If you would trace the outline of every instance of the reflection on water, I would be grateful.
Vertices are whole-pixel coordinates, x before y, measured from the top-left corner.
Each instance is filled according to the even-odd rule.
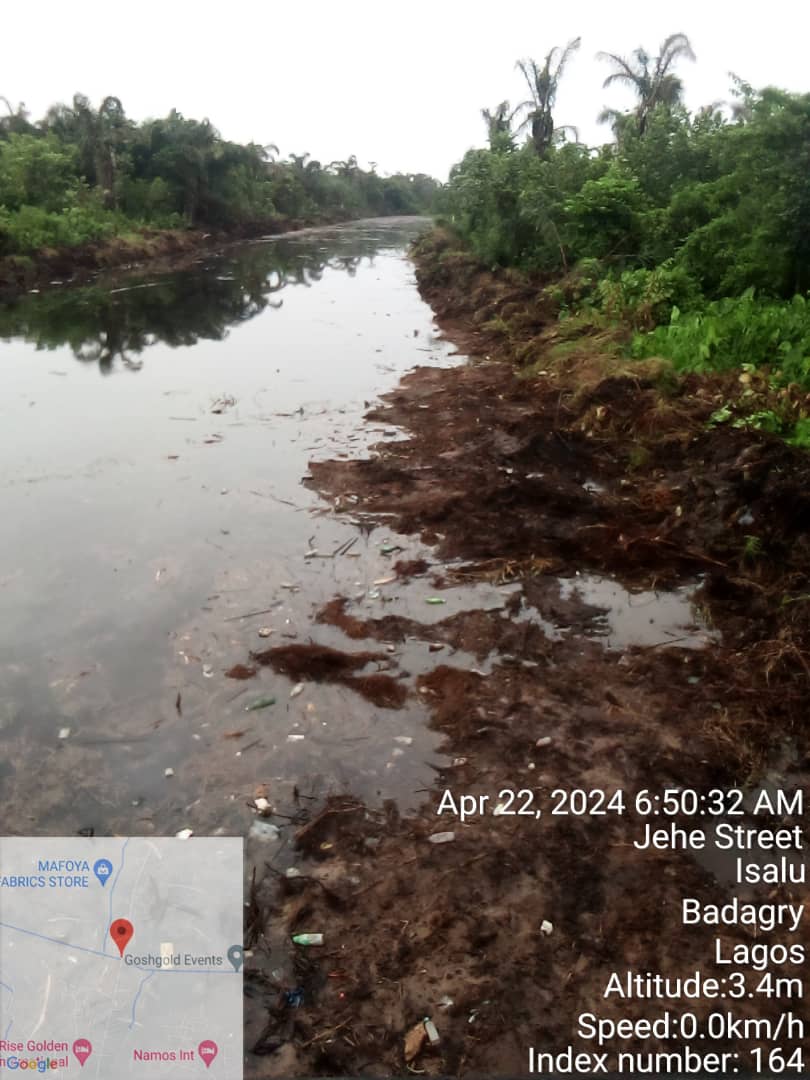
[[[313,609],[338,594],[352,595],[391,570],[379,532],[359,531],[350,514],[335,515],[300,484],[311,458],[359,454],[381,437],[380,428],[361,424],[367,403],[416,363],[452,364],[402,253],[424,225],[423,221],[359,223],[241,246],[161,275],[144,270],[86,286],[27,296],[0,312],[0,419],[4,435],[0,546],[0,833],[70,833],[82,828],[129,833],[248,831],[252,818],[246,802],[261,784],[281,799],[295,784],[312,795],[345,788],[372,799],[389,795],[414,804],[431,777],[438,737],[428,730],[416,694],[399,710],[374,707],[347,688],[313,684],[291,698],[289,680],[265,670],[245,684],[227,678],[226,670],[266,643],[257,630],[272,629],[270,644],[309,640],[346,647],[336,631],[311,625]],[[345,558],[306,559],[310,550],[330,552],[355,537]],[[278,704],[252,713],[245,705],[271,695]],[[407,679],[396,653],[391,653],[391,674]],[[402,538],[403,548],[418,550],[413,538]]]
[[[284,291],[294,286],[309,287],[321,281],[325,272],[335,269],[353,278],[362,264],[373,268],[376,254],[402,240],[402,229],[412,237],[413,226],[401,224],[399,234],[394,225],[364,230],[344,227],[319,234],[316,242],[298,235],[296,239],[283,237],[242,246],[232,256],[196,258],[190,267],[152,281],[147,270],[143,279],[134,278],[116,288],[102,282],[71,289],[53,289],[41,294],[29,294],[0,312],[0,339],[21,338],[41,349],[69,346],[77,360],[97,362],[104,373],[110,373],[117,358],[130,367],[139,366],[143,352],[159,342],[171,347],[190,346],[203,339],[221,342],[232,326],[250,320],[269,308],[280,308],[284,302]]]

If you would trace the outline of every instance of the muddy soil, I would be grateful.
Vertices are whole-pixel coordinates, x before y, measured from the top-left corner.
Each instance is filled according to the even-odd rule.
[[[629,972],[716,977],[715,938],[726,953],[754,939],[747,928],[682,925],[681,899],[796,902],[804,887],[783,884],[766,890],[733,884],[723,853],[638,850],[645,820],[632,809],[639,790],[805,787],[810,776],[807,734],[810,467],[805,456],[766,436],[706,429],[721,382],[689,378],[664,394],[654,378],[598,375],[598,358],[587,357],[590,386],[570,366],[527,378],[515,369],[513,352],[482,329],[475,312],[528,302],[526,284],[482,274],[460,289],[424,255],[418,267],[424,292],[459,345],[478,353],[478,361],[451,370],[417,369],[368,418],[405,429],[406,439],[378,445],[368,459],[312,462],[310,485],[330,500],[352,498],[357,511],[434,546],[432,561],[400,561],[396,574],[424,585],[426,604],[460,583],[486,582],[505,591],[499,610],[467,610],[436,620],[360,614],[346,596],[337,596],[317,613],[308,645],[269,650],[253,658],[301,679],[360,680],[367,664],[387,665],[386,679],[405,693],[393,649],[411,640],[428,643],[436,664],[414,682],[453,763],[440,769],[419,813],[403,816],[392,802],[374,811],[346,794],[300,810],[298,876],[288,877],[270,863],[254,882],[248,930],[248,1057],[252,1076],[525,1075],[530,1046],[539,1051],[598,1050],[575,1034],[580,1013],[637,1018],[687,1010],[702,1020],[719,1005],[707,997],[671,1002],[603,995],[610,975]],[[575,789],[625,793],[625,812],[551,813]],[[650,598],[636,636],[608,635],[618,594]],[[274,942],[298,932],[324,933],[323,946],[297,948],[284,969],[274,968]],[[735,1016],[779,1018],[786,1002],[759,996],[732,1002]],[[448,793],[489,797],[484,809],[463,822],[448,809]],[[689,598],[691,614],[676,631],[660,614],[671,598]],[[629,1040],[610,1049],[674,1051],[679,1042]],[[763,1041],[719,1038],[710,1047],[744,1054]],[[325,626],[343,633],[346,651],[317,644]],[[433,1047],[414,1027],[431,1016],[441,1040]],[[525,814],[491,813],[514,793]],[[544,313],[527,309],[525,323],[536,336]],[[788,941],[810,948],[810,933],[804,923]]]

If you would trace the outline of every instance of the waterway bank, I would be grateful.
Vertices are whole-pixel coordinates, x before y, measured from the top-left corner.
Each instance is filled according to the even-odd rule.
[[[181,268],[186,259],[213,252],[242,241],[294,232],[308,228],[331,225],[347,221],[348,217],[332,214],[303,219],[275,218],[225,230],[143,228],[123,235],[70,248],[45,249],[26,256],[6,256],[0,259],[0,302],[8,302],[29,291],[80,283],[90,280],[98,274],[116,270],[126,270],[146,266],[155,273]]]

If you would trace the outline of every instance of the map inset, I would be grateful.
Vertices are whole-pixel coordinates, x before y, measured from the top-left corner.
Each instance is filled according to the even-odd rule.
[[[243,1006],[242,1000],[243,846],[242,838],[33,838],[0,838],[0,1075],[65,1075],[86,1080],[175,1080],[179,1077],[234,1080],[242,1078]]]

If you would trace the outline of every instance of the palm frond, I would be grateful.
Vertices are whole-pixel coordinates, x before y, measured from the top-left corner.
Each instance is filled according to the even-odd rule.
[[[631,67],[628,60],[618,55],[600,51],[597,55],[597,59],[601,61],[613,63],[619,70],[611,73],[603,82],[603,89],[618,81],[629,83],[630,85],[637,86],[639,77],[638,73]]]
[[[536,101],[537,86],[539,75],[539,70],[536,63],[533,59],[524,59],[517,61],[516,66],[523,76],[529,88],[533,102]]]

